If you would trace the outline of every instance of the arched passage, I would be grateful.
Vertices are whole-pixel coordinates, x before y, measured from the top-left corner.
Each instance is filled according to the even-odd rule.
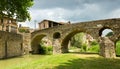
[[[82,32],[80,31],[74,31],[70,33],[63,39],[61,46],[62,46],[62,52],[64,53],[69,52],[68,49],[68,45],[71,38],[76,34]]]
[[[82,46],[86,44],[86,48],[87,46],[86,50],[89,46],[89,41],[90,41],[94,39],[89,35],[88,34],[81,31],[74,31],[70,33],[63,39],[62,43],[61,47],[62,45],[62,51],[63,53],[68,52],[69,52],[68,49],[70,43],[68,42],[70,42],[72,37],[79,34],[78,38],[82,39],[81,42],[82,40],[81,45],[79,42],[80,47],[82,47],[84,47]],[[80,34],[83,33],[84,33],[84,36],[81,36]],[[91,40],[89,40],[89,39],[90,39]],[[81,48],[81,49],[82,49],[83,48]]]
[[[37,35],[36,38],[35,36],[31,42],[32,53],[35,54],[39,54],[40,47],[40,43],[43,37],[47,36],[43,34],[39,34],[41,35]]]

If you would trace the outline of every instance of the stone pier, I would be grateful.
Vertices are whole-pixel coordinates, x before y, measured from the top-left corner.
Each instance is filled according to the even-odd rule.
[[[112,41],[107,37],[101,37],[99,44],[100,42],[100,55],[106,58],[115,58],[116,57],[115,50],[115,45],[113,41]]]

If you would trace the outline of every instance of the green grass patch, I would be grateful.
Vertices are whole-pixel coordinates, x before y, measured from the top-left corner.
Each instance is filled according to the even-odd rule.
[[[80,54],[67,53],[69,54],[64,54],[52,55],[48,55],[42,56],[44,55],[40,56],[42,55],[32,55],[24,56],[19,58],[15,58],[4,60],[0,60],[0,68],[3,69],[120,69],[120,60],[119,58],[115,59],[106,59],[101,57],[96,54]],[[2,67],[2,65],[5,65],[5,67]]]

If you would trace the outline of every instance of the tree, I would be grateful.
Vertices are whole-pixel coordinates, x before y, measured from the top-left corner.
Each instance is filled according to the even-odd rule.
[[[0,18],[7,17],[5,16],[15,18],[19,21],[26,21],[27,19],[30,20],[30,18],[31,20],[30,15],[28,11],[29,9],[33,4],[33,0],[0,0]]]
[[[71,40],[71,45],[77,47],[81,48],[80,47],[82,46],[83,42],[83,38],[85,35],[85,33],[79,33],[75,35],[74,35]]]
[[[106,34],[107,37],[110,36],[114,35],[113,34],[113,32],[108,32],[110,33]]]

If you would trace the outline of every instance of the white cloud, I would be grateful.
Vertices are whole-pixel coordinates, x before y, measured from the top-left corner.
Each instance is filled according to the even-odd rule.
[[[30,10],[30,12],[32,19],[29,23],[27,20],[25,24],[23,23],[24,26],[28,26],[34,28],[35,26],[35,21],[36,19],[37,23],[43,20],[43,19],[47,19],[52,20],[59,22],[63,21],[67,22],[68,21],[74,22],[83,21],[103,19],[111,18],[115,18],[120,17],[120,8],[117,6],[120,6],[119,4],[119,0],[114,1],[110,0],[98,0],[100,1],[94,0],[69,0],[71,1],[66,0],[62,1],[63,0],[55,0],[51,3],[50,4],[51,0],[46,0],[48,1],[44,0],[40,1],[39,0],[35,0],[35,4]]]
[[[109,17],[114,18],[120,18],[120,7],[119,9],[113,10],[109,15]]]

